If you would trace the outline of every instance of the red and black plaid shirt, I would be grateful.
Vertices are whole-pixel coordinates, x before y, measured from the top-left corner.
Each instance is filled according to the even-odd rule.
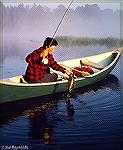
[[[65,73],[65,71],[66,69],[62,67],[54,60],[53,55],[49,54],[48,54],[47,58],[48,60],[48,64],[44,64],[42,61],[42,57],[40,57],[40,53],[41,54],[43,50],[42,46],[41,48],[35,50],[30,54],[26,57],[26,61],[28,64],[25,75],[25,79],[26,78],[30,80],[35,80],[33,81],[41,80],[44,76],[45,75],[48,68],[49,67],[50,67],[55,70],[60,71],[64,73]]]

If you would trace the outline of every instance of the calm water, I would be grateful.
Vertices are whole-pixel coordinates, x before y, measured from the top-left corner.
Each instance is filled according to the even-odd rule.
[[[29,102],[25,101],[17,103],[13,103],[8,105],[1,105],[0,108],[0,127],[0,137],[1,149],[12,149],[12,145],[19,149],[20,148],[16,146],[23,146],[23,149],[39,150],[60,150],[64,149],[89,150],[93,149],[96,150],[100,149],[103,150],[105,149],[120,150],[122,146],[123,140],[122,136],[123,130],[122,122],[123,122],[121,110],[123,106],[121,105],[120,70],[120,62],[119,62],[109,76],[104,80],[98,83],[88,87],[76,90],[68,97],[66,93],[32,99]],[[104,46],[91,46],[89,47],[85,47],[73,49],[69,48],[63,50],[59,50],[55,52],[55,57],[58,61],[67,59],[80,57],[87,56],[94,54],[102,53],[111,50]],[[21,74],[23,74],[27,63],[24,62],[24,55],[20,56],[22,57],[14,56],[5,57],[1,66],[3,73],[1,77],[9,77]]]

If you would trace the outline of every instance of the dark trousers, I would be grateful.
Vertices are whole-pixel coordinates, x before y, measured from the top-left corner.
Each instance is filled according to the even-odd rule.
[[[28,83],[42,83],[53,82],[57,81],[58,75],[54,73],[50,74],[52,73],[49,73],[45,74],[45,75],[41,80],[33,81],[35,80],[25,79]]]

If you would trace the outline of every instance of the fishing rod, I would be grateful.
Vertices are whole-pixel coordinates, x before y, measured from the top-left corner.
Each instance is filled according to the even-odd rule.
[[[52,37],[52,40],[49,46],[51,46],[52,42],[53,42],[53,38],[54,38],[62,22],[65,17],[65,16],[67,13],[72,4],[74,0],[72,0],[65,12],[62,17],[54,33]]]
[[[52,41],[50,43],[49,47],[50,47],[53,41],[53,39],[55,36],[59,28],[62,23],[62,22],[65,17],[65,16],[67,13],[69,9],[74,1],[75,0],[72,0],[65,12],[62,17],[54,33],[52,37]],[[39,41],[30,40],[31,42],[35,42],[39,43]]]
[[[74,0],[72,0],[65,12],[62,17],[53,35],[52,38],[51,43],[50,41],[49,48],[51,46],[54,38],[59,28],[62,23],[64,18],[65,18],[66,15]],[[72,73],[72,75],[68,77],[64,77],[68,79],[68,91],[71,92],[73,87],[74,81],[74,76]],[[63,77],[60,73],[59,75]],[[57,74],[58,74],[58,73],[57,72]]]
[[[62,22],[65,17],[65,16],[67,13],[74,0],[72,0],[65,12],[62,17],[54,33],[52,37],[52,39],[50,43],[49,48],[51,46],[54,38]],[[68,79],[67,77],[68,81],[68,91],[71,92],[73,88],[74,82],[74,76],[72,73],[71,77],[70,75]]]

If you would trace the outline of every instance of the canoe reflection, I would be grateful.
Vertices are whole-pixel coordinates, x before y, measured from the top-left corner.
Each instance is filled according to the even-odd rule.
[[[80,89],[76,89],[72,92],[76,95],[78,95],[88,93],[94,93],[98,91],[99,90],[103,91],[110,90],[114,90],[118,92],[120,92],[120,82],[118,78],[114,75],[111,74],[109,75],[104,79],[99,82],[96,83],[92,85],[90,85],[86,87],[84,87]]]

